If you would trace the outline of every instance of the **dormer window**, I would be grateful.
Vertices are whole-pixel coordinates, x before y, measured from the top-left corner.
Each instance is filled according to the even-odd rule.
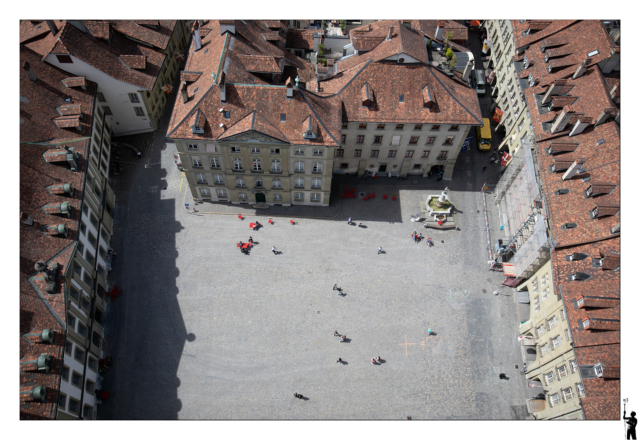
[[[575,272],[577,273],[570,274],[568,277],[569,281],[585,281],[591,277],[591,275],[581,272]]]
[[[522,31],[522,36],[526,36],[530,34],[531,29],[530,28],[526,29],[528,30]]]
[[[569,193],[570,191],[570,189],[560,189],[554,192],[556,193],[554,194],[559,195],[564,195]]]
[[[549,61],[549,53],[546,53],[545,56],[544,61],[548,63]]]
[[[577,224],[575,223],[567,223],[561,226],[562,231],[563,230],[577,228]]]
[[[592,218],[594,218],[598,216],[598,208],[597,206],[591,210],[591,214]]]
[[[566,256],[566,261],[580,261],[585,259],[589,256],[587,254],[575,252],[570,255]]]
[[[578,299],[576,303],[577,303],[578,307],[581,307],[584,303],[584,297],[583,299],[582,297]]]
[[[528,55],[525,55],[524,58],[524,67],[525,69],[529,67],[529,62]]]
[[[596,142],[596,146],[599,146],[605,143],[605,141],[606,140],[602,139]]]
[[[550,64],[547,68],[548,73],[551,73],[552,69],[552,67]]]
[[[589,325],[589,319],[587,319],[582,322],[584,330],[585,329],[587,329]]]
[[[587,56],[588,57],[592,57],[600,53],[599,50],[595,50],[593,51],[588,53]]]

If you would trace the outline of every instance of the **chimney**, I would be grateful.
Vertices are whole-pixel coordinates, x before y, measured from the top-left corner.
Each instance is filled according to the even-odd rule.
[[[289,77],[286,82],[286,95],[288,99],[292,99],[294,95],[293,85],[291,79],[291,77]]]
[[[574,80],[578,78],[583,75],[587,68],[590,64],[590,59],[587,58],[581,63],[572,77]]]
[[[548,104],[551,98],[551,96],[558,95],[560,92],[563,86],[565,86],[567,82],[565,79],[559,79],[555,81],[554,81],[549,88],[543,98],[541,104]]]
[[[198,51],[202,46],[202,44],[199,27],[199,22],[195,20],[193,27],[192,34],[193,32],[194,50],[194,51]]]
[[[46,20],[46,22],[50,30],[52,35],[55,36],[58,32],[57,26],[56,26],[54,21],[52,20]]]
[[[29,78],[31,80],[35,82],[37,82],[38,79],[35,74],[29,63],[26,61],[25,61],[22,66],[25,71],[26,71]]]
[[[435,38],[436,40],[440,40],[442,37],[443,32],[444,28],[442,27],[441,26],[442,21],[438,21],[437,27],[436,29]]]
[[[558,116],[556,120],[552,126],[550,132],[553,134],[563,130],[572,116],[574,112],[574,110],[572,106],[569,105],[564,107],[562,112]]]
[[[584,117],[583,115],[576,123],[573,128],[569,135],[569,137],[576,135],[581,134],[588,125],[592,122],[593,118],[589,117]]]
[[[470,59],[467,64],[463,73],[463,81],[468,82],[470,74],[470,73],[473,69],[474,65],[474,60],[472,59]]]
[[[587,162],[586,161],[585,159],[577,159],[569,168],[562,177],[562,180],[568,180],[572,178],[576,173],[578,171],[582,168],[582,165]]]
[[[386,39],[387,41],[391,41],[393,33],[394,28],[392,25],[389,29],[388,36],[387,34],[387,39]]]
[[[183,103],[187,103],[189,99],[187,89],[187,85],[186,81],[183,81],[181,89],[181,94],[183,101]]]
[[[603,123],[612,115],[616,113],[616,109],[614,108],[605,108],[603,112],[597,117],[595,122],[594,125],[595,126],[599,125]]]

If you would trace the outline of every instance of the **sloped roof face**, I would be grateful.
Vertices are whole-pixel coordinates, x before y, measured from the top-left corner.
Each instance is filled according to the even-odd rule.
[[[41,38],[50,33],[50,29],[48,25],[45,21],[41,20],[22,20],[20,23],[20,44],[22,44],[36,38]],[[59,30],[63,26],[64,22],[63,20],[54,20],[55,25]]]
[[[175,20],[161,20],[157,23],[161,24],[159,30],[152,29],[138,24],[134,21],[126,20],[114,20],[109,22],[114,30],[124,35],[151,45],[160,50],[166,50],[168,43],[169,45],[170,38],[177,21]]]
[[[577,22],[577,20],[552,20],[550,24],[543,29],[536,32],[535,33],[533,27],[530,34],[524,36],[521,34],[531,27],[530,21],[526,21],[522,23],[518,20],[511,20],[516,48],[542,41],[544,39]]]
[[[277,73],[282,72],[284,60],[284,57],[277,57],[254,55],[237,55],[237,57],[247,71],[252,72]]]
[[[291,29],[287,31],[286,42],[286,48],[302,49],[307,50],[314,50],[314,38],[313,36],[315,32],[314,30],[302,29]]]
[[[595,65],[601,61],[609,58],[611,50],[619,46],[615,43],[598,20],[587,20],[576,22],[570,26],[546,38],[539,39],[524,52],[530,62],[530,66],[527,70],[527,74],[532,73],[534,78],[540,78],[540,84],[551,84],[555,79],[567,78],[574,74],[578,67],[584,60],[588,60],[588,69],[593,69]],[[562,41],[562,45],[550,47],[546,46],[545,52],[540,52],[543,40],[552,45]],[[587,54],[595,51],[599,52],[589,58]],[[544,31],[557,26],[550,24]],[[553,67],[550,74],[547,69],[550,65]],[[545,57],[548,52],[550,58],[545,62]],[[518,23],[517,19],[511,23]]]
[[[168,138],[187,139],[225,139],[246,131],[258,131],[276,139],[285,140],[296,145],[300,144],[337,146],[340,138],[341,126],[340,98],[336,97],[322,98],[307,92],[294,91],[294,99],[286,99],[286,87],[266,86],[234,85],[227,84],[227,103],[221,103],[218,87],[212,88],[197,107],[206,115],[208,123],[202,136],[194,135],[186,122],[168,134]],[[301,124],[311,114],[321,122],[317,139],[303,139]],[[227,120],[218,110],[222,107],[231,114]],[[286,113],[286,121],[280,121],[280,113]],[[219,127],[221,123],[228,127],[227,131]]]
[[[357,74],[352,79],[338,95],[343,99],[346,121],[358,121],[412,123],[442,123],[482,125],[482,117],[477,96],[474,90],[457,83],[435,69],[422,65],[401,65],[394,63],[370,63]],[[365,82],[369,83],[375,92],[375,101],[368,107],[362,107],[361,90]],[[437,112],[424,108],[422,91],[428,84],[437,103]],[[404,103],[399,102],[399,94],[404,94]],[[332,81],[321,82],[321,85]]]
[[[117,80],[140,87],[147,90],[151,90],[160,72],[162,64],[166,56],[160,52],[144,45],[136,43],[116,31],[112,44],[84,33],[67,23],[62,31],[57,35],[55,44],[50,51],[50,55],[61,54],[70,54],[89,64]],[[130,55],[143,56],[147,59],[145,69],[131,69],[124,65],[119,58],[122,55]]]
[[[426,64],[429,62],[425,43],[423,37],[414,31],[408,29],[398,20],[388,20],[390,21],[377,22],[372,24],[372,30],[368,32],[368,26],[364,26],[352,30],[351,40],[356,48],[360,41],[367,42],[366,47],[372,46],[370,51],[359,55],[353,55],[337,63],[337,71],[341,72],[369,60],[379,61],[392,56],[404,53]],[[386,39],[391,26],[394,27],[391,40]],[[385,34],[381,38],[379,34]]]
[[[94,95],[96,91],[96,83],[86,80],[86,91],[79,88],[66,88],[61,80],[68,77],[68,73],[62,71],[40,60],[40,56],[24,47],[20,47],[20,63],[28,62],[38,78],[38,83],[34,82],[29,79],[25,70],[20,67],[20,96],[27,99],[20,102],[20,118],[24,121],[20,125],[20,135],[21,141],[32,142],[41,142],[56,139],[70,140],[90,136],[94,104]],[[53,121],[61,116],[56,109],[69,104],[80,106],[85,114],[84,118],[80,122],[82,130],[59,128]],[[71,98],[72,102],[68,102],[63,98]]]

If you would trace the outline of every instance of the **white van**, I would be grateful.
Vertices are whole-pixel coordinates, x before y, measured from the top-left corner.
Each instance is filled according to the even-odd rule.
[[[474,73],[474,83],[476,91],[478,95],[485,95],[486,79],[485,74],[483,70],[475,70]]]

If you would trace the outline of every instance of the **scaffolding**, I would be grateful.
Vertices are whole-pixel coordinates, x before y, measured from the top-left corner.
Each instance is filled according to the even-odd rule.
[[[497,185],[495,202],[499,207],[501,215],[500,220],[507,236],[509,241],[505,251],[510,248],[515,253],[513,261],[518,277],[525,277],[539,264],[543,263],[548,253],[548,239],[544,221],[545,217],[538,183],[531,148],[531,142],[523,140],[521,147],[515,154],[507,169]]]

